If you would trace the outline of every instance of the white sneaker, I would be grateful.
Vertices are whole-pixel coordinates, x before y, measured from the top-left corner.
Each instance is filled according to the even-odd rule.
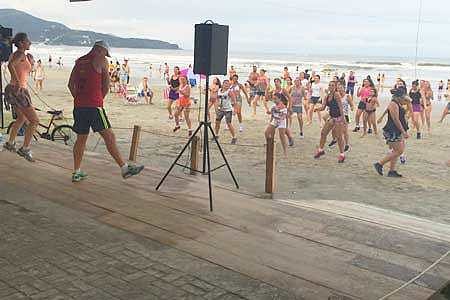
[[[242,125],[240,125],[239,128],[239,132],[243,132],[243,130],[244,130]]]

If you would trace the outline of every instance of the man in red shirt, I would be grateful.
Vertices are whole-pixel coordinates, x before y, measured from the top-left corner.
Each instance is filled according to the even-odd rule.
[[[81,171],[81,164],[87,140],[91,129],[101,135],[109,152],[121,169],[122,177],[125,179],[138,174],[144,169],[144,166],[136,166],[125,163],[118,149],[115,137],[103,106],[104,97],[108,94],[110,85],[108,67],[106,56],[110,57],[109,52],[109,46],[103,41],[97,41],[90,52],[77,60],[70,77],[68,86],[71,93],[74,98],[74,130],[77,134],[77,140],[73,148],[74,164],[74,171],[72,175],[72,182],[78,182],[87,178],[87,174]]]

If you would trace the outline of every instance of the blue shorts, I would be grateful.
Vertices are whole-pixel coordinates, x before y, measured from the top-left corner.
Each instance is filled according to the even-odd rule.
[[[302,106],[293,106],[292,108],[292,112],[294,113],[301,114],[303,113],[303,109]]]
[[[354,90],[355,86],[347,86],[346,93],[347,94],[353,96],[354,94]]]

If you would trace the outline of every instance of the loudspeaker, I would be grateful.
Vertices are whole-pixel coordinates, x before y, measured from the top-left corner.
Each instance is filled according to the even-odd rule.
[[[12,34],[12,29],[3,27],[0,26],[0,62],[4,62],[8,61],[10,56],[12,52],[12,46],[11,42]]]
[[[195,25],[195,37],[194,60],[194,74],[211,75],[227,75],[228,49],[229,27],[225,25],[221,25],[207,22],[207,23]]]

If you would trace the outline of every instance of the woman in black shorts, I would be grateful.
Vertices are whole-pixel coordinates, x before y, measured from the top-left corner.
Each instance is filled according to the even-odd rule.
[[[388,177],[398,178],[403,176],[396,171],[396,166],[398,158],[405,152],[405,139],[409,138],[407,121],[406,116],[406,111],[402,106],[410,102],[409,97],[405,97],[403,91],[394,88],[391,92],[393,96],[392,100],[387,109],[388,116],[388,120],[383,130],[384,136],[389,147],[392,151],[388,155],[378,162],[374,164],[375,169],[379,175],[383,176],[383,166],[388,163],[390,163]]]

